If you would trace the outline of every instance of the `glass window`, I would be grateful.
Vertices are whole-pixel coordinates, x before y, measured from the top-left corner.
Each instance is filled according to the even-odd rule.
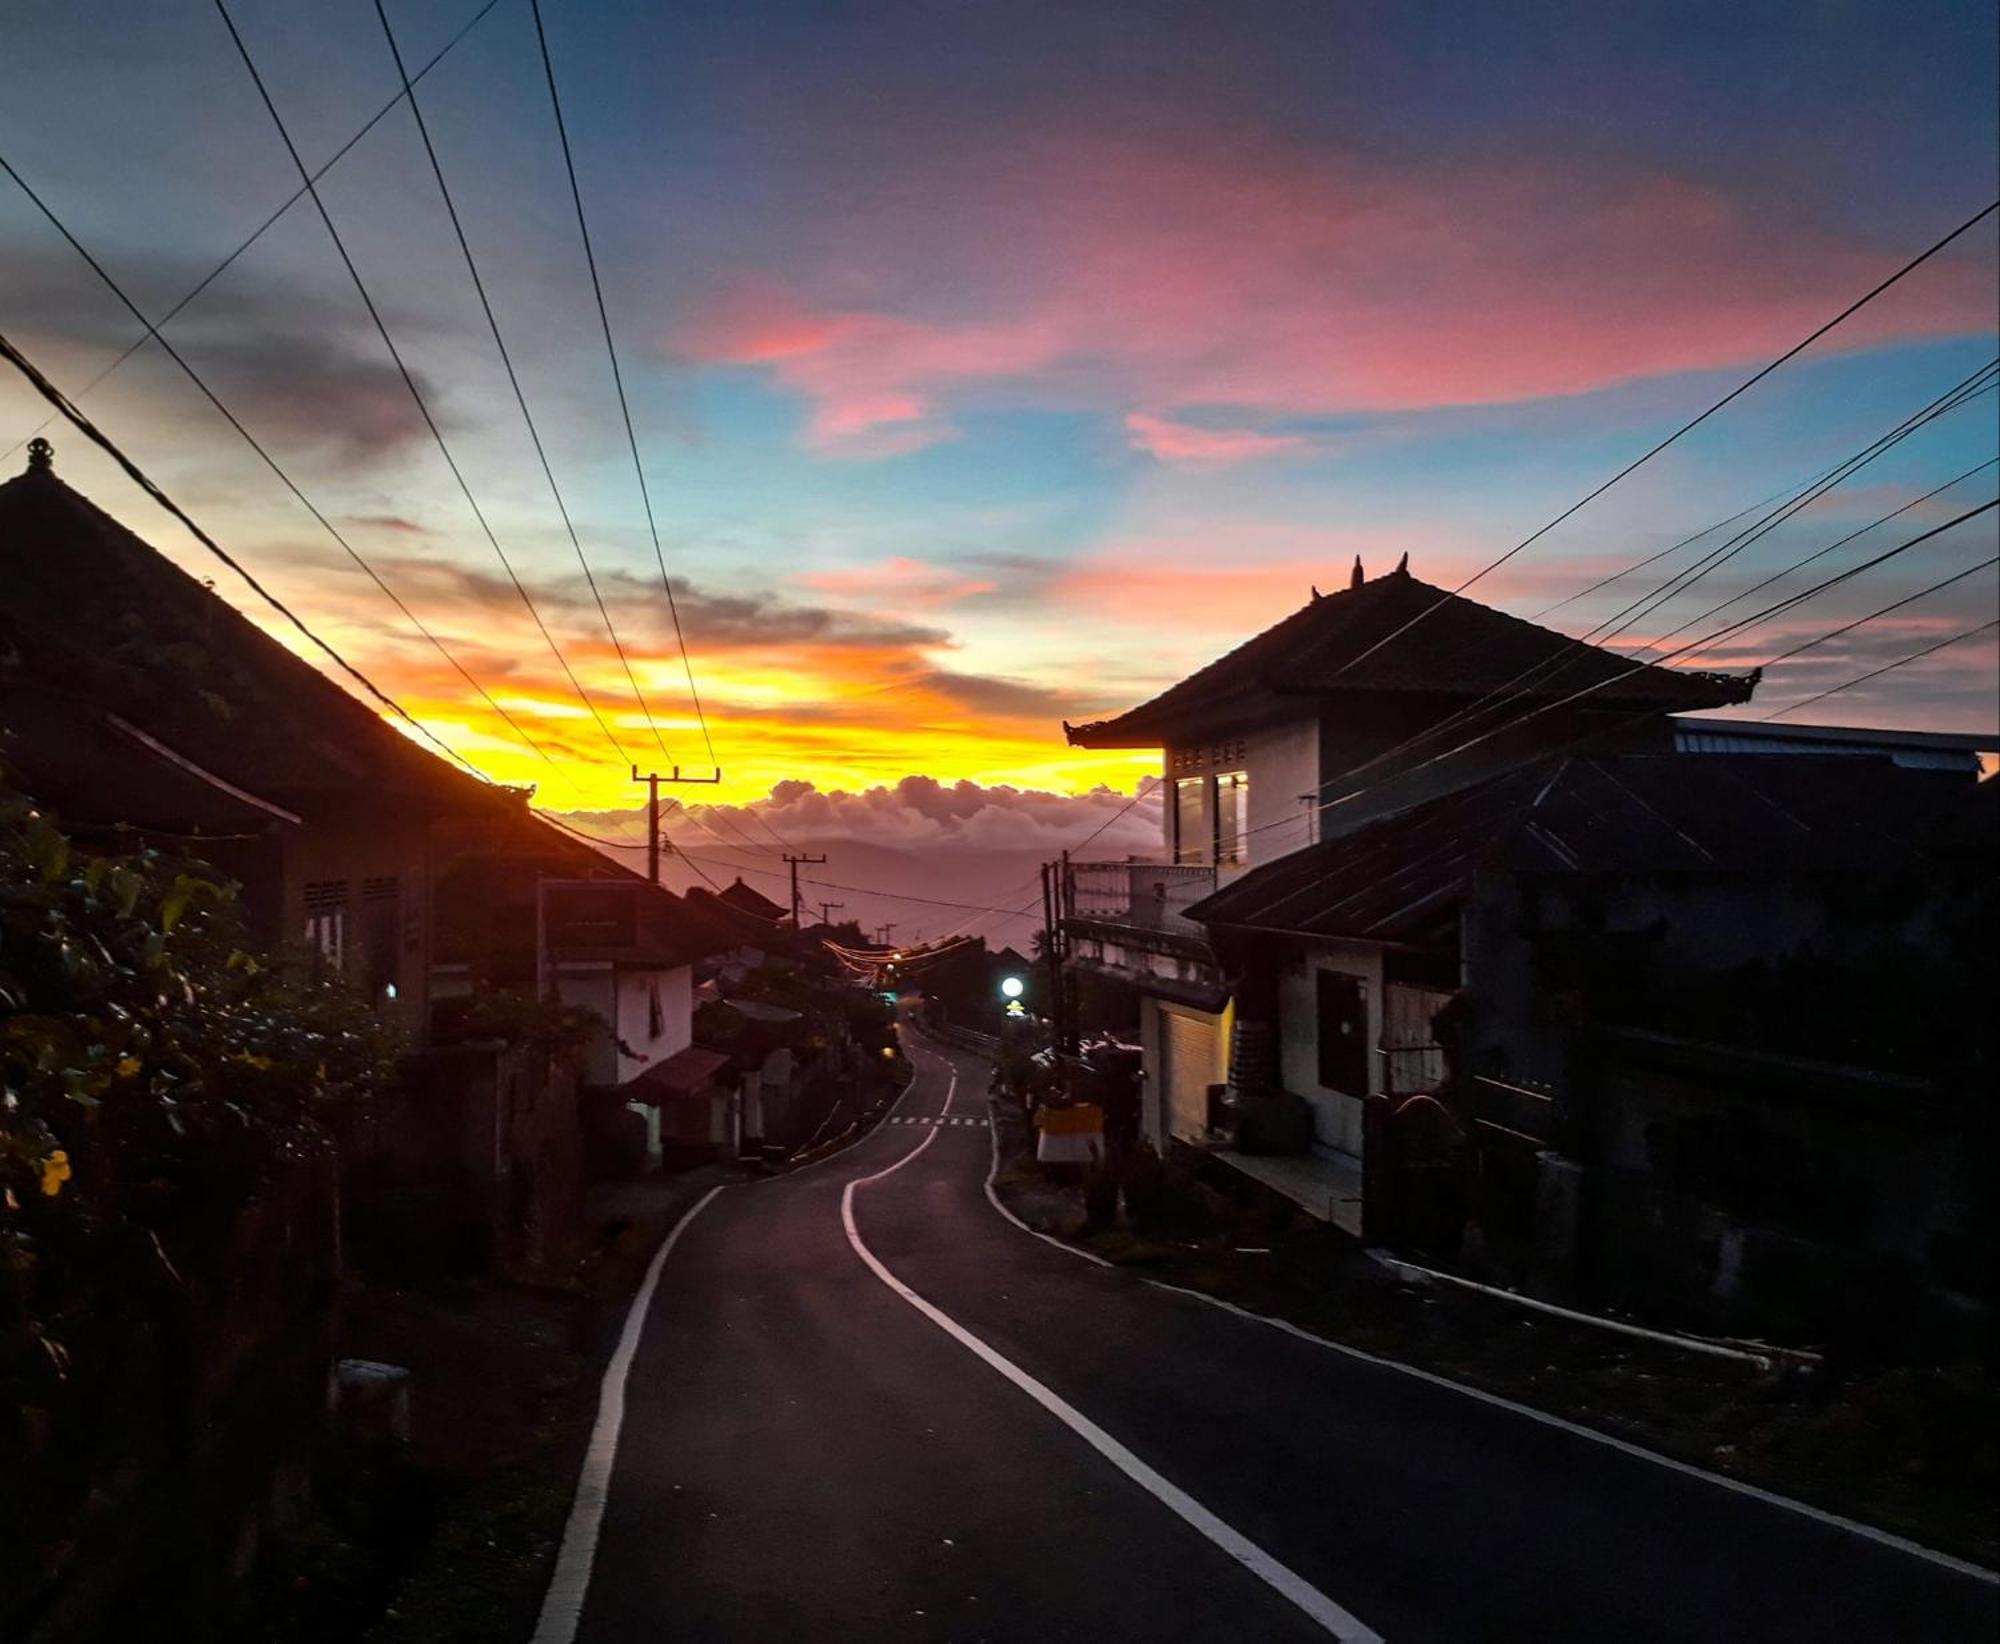
[[[1239,771],[1219,775],[1216,779],[1215,861],[1222,865],[1247,863],[1249,826],[1247,773]]]
[[[1200,777],[1177,778],[1174,784],[1174,831],[1175,861],[1182,863],[1202,863],[1206,858],[1207,831],[1204,825],[1204,791],[1207,779]]]

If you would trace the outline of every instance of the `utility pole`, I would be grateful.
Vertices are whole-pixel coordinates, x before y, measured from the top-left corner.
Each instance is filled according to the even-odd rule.
[[[845,904],[823,901],[818,904],[822,915],[822,925],[829,928],[832,924],[831,912],[837,910],[844,910]]]
[[[719,768],[709,778],[684,777],[678,766],[673,766],[669,775],[656,772],[641,773],[635,763],[631,771],[631,781],[647,783],[648,791],[647,853],[647,878],[655,885],[660,884],[661,824],[659,789],[661,782],[673,784],[715,784],[721,782],[722,774]]]
[[[1070,898],[1067,853],[1061,862],[1043,864],[1041,871],[1044,918],[1045,959],[1048,971],[1048,1014],[1058,1070],[1062,1073],[1064,1089],[1068,1088],[1067,1056],[1075,1054],[1076,1042],[1071,1016],[1065,963],[1066,941],[1063,925],[1064,910]]]
[[[825,855],[785,854],[782,859],[790,868],[791,900],[791,911],[795,929],[800,928],[802,904],[798,870],[799,866],[823,864],[828,860]]]
[[[896,927],[895,923],[887,923],[878,927],[877,941],[885,947],[890,945],[891,938],[893,931]]]

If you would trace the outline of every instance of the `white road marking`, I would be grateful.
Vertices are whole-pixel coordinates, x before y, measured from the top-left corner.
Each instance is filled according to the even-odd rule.
[[[625,1386],[664,1263],[688,1225],[723,1188],[719,1184],[694,1203],[679,1219],[655,1253],[628,1310],[618,1343],[601,1381],[597,1414],[556,1563],[531,1644],[571,1644],[577,1631],[588,1590],[624,1414]]]
[[[849,1181],[842,1191],[841,1218],[849,1244],[873,1274],[906,1303],[1043,1407],[1144,1490],[1334,1636],[1351,1644],[1383,1644],[1381,1637],[1344,1608],[1207,1509],[1054,1392],[897,1279],[862,1241],[853,1211],[855,1189],[886,1178],[919,1156],[939,1134],[933,1127],[915,1147],[884,1169]],[[946,1057],[936,1058],[952,1069],[952,1090],[956,1086],[957,1069]]]
[[[1705,1469],[1603,1432],[1446,1377],[1320,1336],[1284,1319],[1255,1312],[1210,1294],[1153,1278],[1141,1278],[1151,1288],[1192,1299],[1254,1323],[1273,1328],[1322,1349],[1401,1374],[1562,1431],[1688,1477],[1692,1477],[1832,1527],[1990,1585],[2000,1585],[2000,1572],[1753,1484]],[[1103,1267],[1115,1266],[1099,1255],[1034,1229],[1009,1210],[999,1198],[994,1185],[999,1163],[997,1125],[993,1132],[993,1160],[986,1184],[986,1195],[998,1213],[1018,1229],[1070,1254]]]

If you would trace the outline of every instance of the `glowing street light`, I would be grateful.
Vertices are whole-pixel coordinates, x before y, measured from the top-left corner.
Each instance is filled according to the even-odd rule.
[[[1025,982],[1019,977],[1010,975],[1001,980],[1000,991],[1004,997],[1010,1000],[1019,1000],[1025,992]]]

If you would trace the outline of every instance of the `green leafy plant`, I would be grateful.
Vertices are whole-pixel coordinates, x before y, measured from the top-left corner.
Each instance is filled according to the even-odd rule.
[[[232,888],[150,849],[119,856],[83,854],[31,800],[0,790],[0,1385],[32,1407],[67,1374],[82,1320],[118,1309],[164,1276],[171,1283],[282,1160],[329,1146],[327,1121],[381,1085],[397,1048],[361,995],[339,979],[249,951]]]

